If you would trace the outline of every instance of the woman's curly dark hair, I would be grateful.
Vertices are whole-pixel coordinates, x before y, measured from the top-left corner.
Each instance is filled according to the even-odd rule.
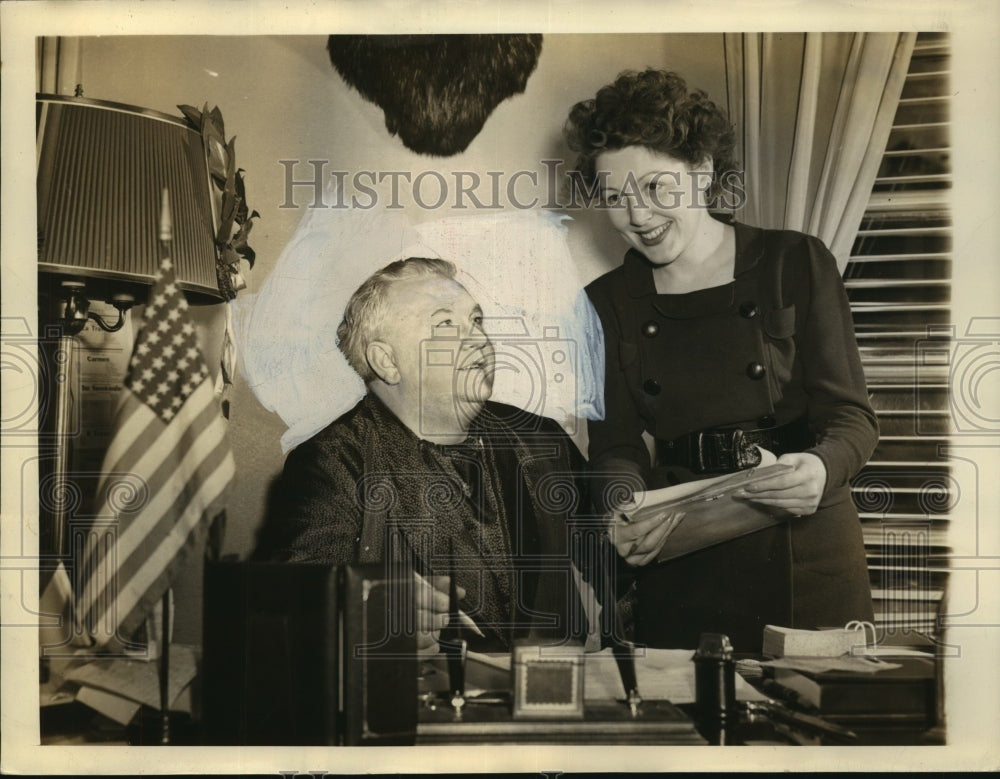
[[[714,160],[714,175],[708,196],[715,199],[720,193],[720,178],[737,168],[734,156],[735,134],[726,114],[700,90],[689,91],[683,78],[676,73],[652,69],[622,72],[613,83],[601,88],[594,99],[578,102],[572,108],[565,126],[566,139],[571,150],[578,153],[575,170],[588,186],[592,186],[596,177],[596,158],[602,152],[633,146],[642,146],[695,165],[709,156]]]

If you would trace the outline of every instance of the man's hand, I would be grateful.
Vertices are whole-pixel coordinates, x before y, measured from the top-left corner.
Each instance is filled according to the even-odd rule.
[[[776,462],[792,465],[793,469],[747,486],[734,495],[757,503],[783,509],[795,516],[806,516],[815,513],[825,488],[827,477],[825,466],[819,457],[810,453],[791,453],[780,456]]]
[[[612,515],[609,533],[619,555],[631,566],[643,566],[654,560],[658,555],[672,531],[686,514],[682,512],[666,512],[648,517],[640,521],[630,522],[625,520],[623,514],[617,512]]]
[[[418,655],[424,656],[436,654],[439,650],[439,638],[441,629],[447,626],[450,619],[449,588],[450,580],[448,576],[433,576],[426,578],[414,573],[414,595],[416,608],[417,640]],[[465,597],[465,588],[457,587],[458,598]]]

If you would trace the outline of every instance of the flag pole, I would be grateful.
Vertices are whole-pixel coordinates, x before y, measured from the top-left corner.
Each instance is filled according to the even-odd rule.
[[[159,683],[161,724],[160,743],[166,745],[170,743],[170,708],[169,685],[170,643],[171,620],[170,607],[170,587],[164,593],[161,603],[161,631],[159,662]],[[172,239],[172,222],[169,201],[169,189],[163,188],[161,198],[161,207],[159,231],[159,237],[161,249],[161,258],[168,258]]]

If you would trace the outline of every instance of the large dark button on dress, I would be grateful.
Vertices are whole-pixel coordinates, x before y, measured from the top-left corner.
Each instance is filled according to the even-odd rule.
[[[747,301],[740,304],[739,308],[739,312],[742,317],[747,319],[751,319],[757,316],[758,312],[758,308],[755,302],[751,301]]]
[[[753,361],[748,364],[746,368],[746,373],[749,378],[753,380],[760,380],[766,375],[766,369],[760,362]]]
[[[649,395],[654,396],[660,394],[661,388],[659,382],[654,379],[647,379],[643,385],[644,391]]]
[[[659,324],[655,321],[651,320],[646,322],[642,326],[642,332],[645,337],[652,338],[658,335],[660,329]]]

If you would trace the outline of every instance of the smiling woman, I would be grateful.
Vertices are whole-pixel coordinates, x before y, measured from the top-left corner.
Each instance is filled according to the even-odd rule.
[[[701,92],[691,91],[677,74],[649,70],[623,73],[594,98],[574,105],[567,126],[568,144],[579,154],[576,169],[587,185],[599,184],[612,226],[630,248],[622,265],[599,278],[586,288],[603,324],[606,350],[605,419],[589,422],[590,467],[606,487],[596,497],[597,508],[621,521],[617,508],[629,497],[621,484],[654,488],[753,466],[759,460],[744,455],[755,445],[774,452],[791,469],[755,485],[741,496],[790,521],[663,564],[650,563],[671,543],[666,527],[673,515],[617,535],[616,542],[632,583],[622,602],[634,613],[635,639],[657,647],[692,647],[703,630],[728,633],[739,651],[759,651],[765,623],[815,628],[873,618],[861,529],[846,482],[869,458],[878,436],[854,339],[849,307],[835,261],[821,241],[798,232],[758,229],[717,217],[708,208],[722,195],[721,183],[734,171],[732,130],[724,113]],[[652,461],[643,434],[656,442]]]

